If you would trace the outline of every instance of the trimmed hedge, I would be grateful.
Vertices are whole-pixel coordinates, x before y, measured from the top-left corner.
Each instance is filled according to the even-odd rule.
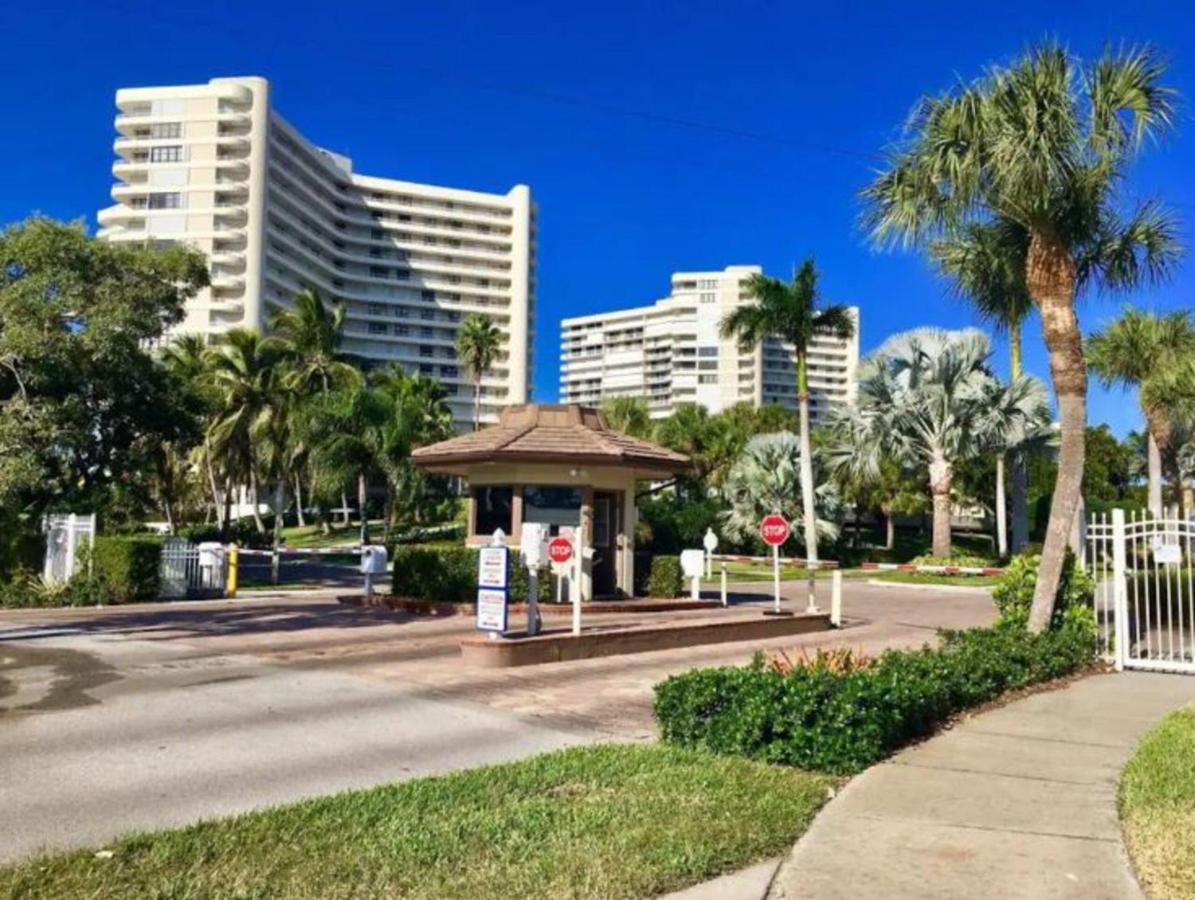
[[[1033,554],[1021,554],[1011,560],[993,590],[992,595],[1002,621],[1012,625],[1023,626],[1027,624],[1035,590],[1041,555]],[[1068,550],[1065,557],[1056,595],[1053,620],[1058,624],[1073,607],[1089,607],[1093,600],[1096,586],[1094,580],[1084,569],[1077,567],[1074,555]]]
[[[1010,625],[943,633],[941,647],[885,652],[870,665],[843,673],[823,665],[797,666],[788,674],[765,668],[761,657],[751,667],[703,669],[670,678],[655,688],[655,714],[663,739],[672,744],[838,774],[853,774],[881,760],[905,745],[934,731],[960,711],[994,699],[1007,691],[1067,675],[1092,664],[1096,657],[1095,622],[1089,610],[1073,608],[1055,629],[1037,636]]]
[[[478,549],[461,546],[449,547],[426,547],[397,545],[390,548],[393,565],[391,591],[393,595],[437,602],[471,603],[476,601],[478,556]],[[528,584],[526,569],[521,563],[516,551],[509,553],[509,581],[511,602],[524,602],[527,596]],[[538,581],[538,594],[541,604],[553,600],[551,583],[546,567],[541,572]]]
[[[160,579],[161,541],[157,538],[137,536],[96,536],[90,557],[92,579],[102,583],[106,589],[106,602],[123,603],[153,601],[158,598]]]
[[[674,556],[656,556],[651,559],[647,588],[649,596],[653,598],[671,599],[681,596],[683,592],[683,574],[679,558]]]

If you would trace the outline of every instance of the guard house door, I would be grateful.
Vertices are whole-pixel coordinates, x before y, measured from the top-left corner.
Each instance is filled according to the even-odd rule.
[[[597,491],[594,495],[593,526],[594,533],[592,544],[594,549],[593,574],[593,591],[595,596],[611,596],[617,593],[617,546],[618,498],[615,493]]]

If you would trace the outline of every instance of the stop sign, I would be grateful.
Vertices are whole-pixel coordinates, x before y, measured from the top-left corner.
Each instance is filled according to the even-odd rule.
[[[550,560],[555,563],[562,564],[568,562],[572,556],[573,551],[571,542],[566,537],[555,537],[548,544],[548,555]]]
[[[776,514],[765,516],[760,525],[760,534],[765,543],[774,546],[782,545],[790,535],[790,526],[783,516]]]

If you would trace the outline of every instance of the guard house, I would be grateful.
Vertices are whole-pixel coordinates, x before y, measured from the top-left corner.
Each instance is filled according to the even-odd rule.
[[[467,544],[475,546],[487,543],[496,529],[501,528],[517,547],[524,521],[545,523],[551,535],[581,536],[585,546],[593,547],[592,557],[584,562],[580,579],[582,597],[632,596],[634,575],[635,487],[638,480],[662,481],[689,468],[688,457],[664,447],[608,429],[597,409],[576,405],[528,404],[504,408],[498,424],[413,451],[412,463],[430,472],[461,476],[469,485]]]

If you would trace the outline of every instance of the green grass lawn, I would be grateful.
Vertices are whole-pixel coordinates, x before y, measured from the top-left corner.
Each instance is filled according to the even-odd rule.
[[[325,535],[319,525],[296,526],[282,528],[286,547],[307,549],[329,547],[346,544],[357,544],[359,537],[359,527],[356,523],[346,527],[337,524],[331,526],[329,534]],[[370,521],[371,534],[379,540],[383,527],[382,519]]]
[[[1124,772],[1120,788],[1120,809],[1129,851],[1146,894],[1152,900],[1195,900],[1195,708],[1188,708],[1172,714],[1142,740]]]
[[[785,851],[806,828],[834,782],[828,777],[742,760],[664,747],[607,745],[554,752],[520,762],[337,795],[174,830],[128,837],[105,845],[112,858],[98,858],[94,849],[42,857],[0,871],[0,895],[24,898],[357,898],[389,897],[535,900],[553,898],[640,899],[693,884]]]
[[[999,576],[967,575],[944,575],[928,573],[893,571],[873,571],[866,573],[872,578],[881,581],[911,584],[939,585],[981,587],[994,587],[999,581]]]

